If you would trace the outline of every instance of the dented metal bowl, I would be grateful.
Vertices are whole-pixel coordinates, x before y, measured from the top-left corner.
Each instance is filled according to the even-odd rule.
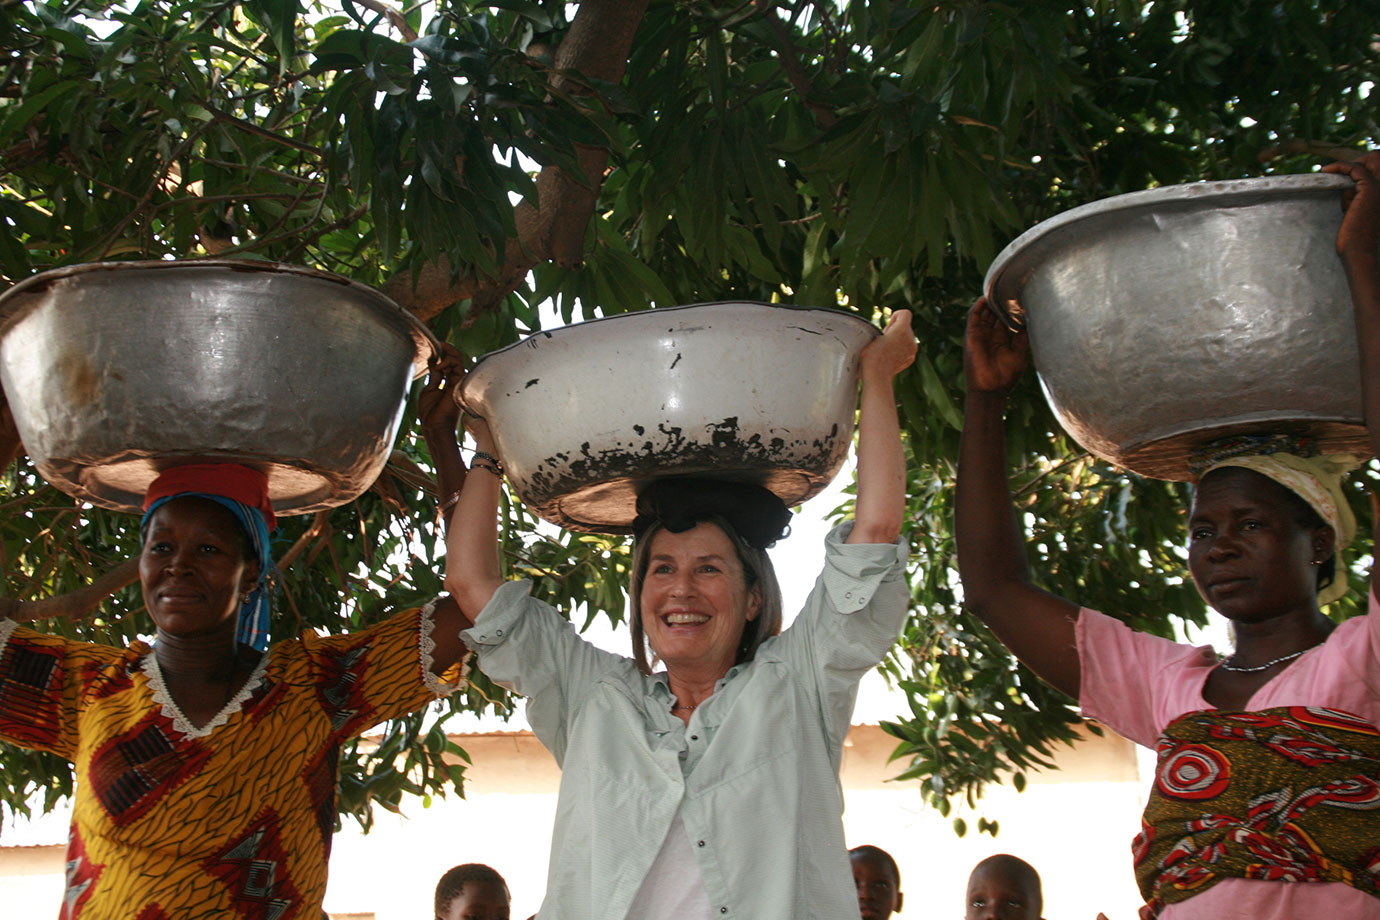
[[[479,360],[457,394],[464,408],[488,420],[513,488],[536,515],[580,532],[629,533],[639,486],[657,477],[694,474],[755,482],[772,490],[791,506],[821,491],[840,470],[852,438],[857,395],[858,353],[879,331],[857,316],[839,311],[750,302],[722,302],[656,309],[603,318],[537,334]]]
[[[1007,318],[1023,308],[1034,361],[1052,409],[1067,432],[1092,453],[1152,478],[1189,479],[1188,457],[1195,448],[1217,438],[1246,433],[1287,433],[1316,438],[1322,450],[1370,453],[1361,409],[1358,355],[1349,289],[1334,245],[1341,218],[1340,193],[1352,183],[1346,177],[1322,174],[1190,184],[1130,193],[1079,207],[1039,224],[1016,239],[994,261],[984,283],[990,303]]]
[[[211,259],[207,261],[97,263],[55,269],[25,280],[0,296],[0,377],[27,452],[44,478],[74,497],[116,510],[138,511],[146,487],[161,469],[190,462],[236,461],[267,471],[272,501],[279,514],[305,513],[349,502],[371,485],[383,468],[396,433],[408,387],[435,351],[435,341],[420,322],[377,291],[333,274],[274,263]]]

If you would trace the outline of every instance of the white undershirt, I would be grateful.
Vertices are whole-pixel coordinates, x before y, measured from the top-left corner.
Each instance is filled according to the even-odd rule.
[[[627,914],[627,920],[710,920],[711,912],[699,868],[678,808],[660,850],[642,883]]]

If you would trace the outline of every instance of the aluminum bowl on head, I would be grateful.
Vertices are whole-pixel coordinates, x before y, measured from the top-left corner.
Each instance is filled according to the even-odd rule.
[[[1323,174],[1190,184],[1125,194],[1079,207],[1037,225],[1002,250],[984,280],[989,303],[1009,321],[1022,310],[1029,330],[1033,359],[1049,403],[1067,432],[1092,453],[1144,475],[1166,479],[1189,479],[1188,458],[1193,449],[1216,438],[1245,433],[1277,432],[1317,438],[1320,450],[1369,454],[1360,400],[1359,362],[1349,289],[1334,245],[1341,218],[1340,195],[1352,182],[1345,177]]]
[[[407,389],[436,350],[435,341],[419,321],[373,289],[326,272],[267,262],[211,261],[94,263],[50,270],[23,281],[0,296],[0,375],[23,443],[41,475],[72,496],[111,509],[138,511],[147,486],[162,469],[190,462],[234,461],[266,471],[274,507],[281,514],[305,513],[347,503],[368,488],[384,468],[400,420]]]
[[[879,331],[849,312],[750,302],[724,302],[645,310],[541,332],[479,360],[462,385],[457,399],[465,409],[488,420],[512,486],[525,503],[540,517],[572,530],[601,533],[630,533],[638,487],[666,475],[701,475],[755,482],[770,489],[792,506],[822,490],[840,470],[851,440],[857,396],[858,353]]]

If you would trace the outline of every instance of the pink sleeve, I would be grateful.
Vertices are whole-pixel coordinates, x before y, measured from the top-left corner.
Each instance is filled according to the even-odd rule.
[[[1218,660],[1210,647],[1197,648],[1133,630],[1116,619],[1088,609],[1081,610],[1077,625],[1077,644],[1081,669],[1080,706],[1085,716],[1101,722],[1123,736],[1146,747],[1153,747],[1164,725],[1182,713],[1210,707],[1201,697],[1203,682]]]
[[[1373,583],[1368,594],[1368,620],[1367,631],[1372,659],[1380,662],[1380,602],[1377,598]]]

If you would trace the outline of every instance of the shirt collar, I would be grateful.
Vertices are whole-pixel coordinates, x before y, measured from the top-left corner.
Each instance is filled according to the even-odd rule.
[[[669,701],[674,697],[669,688],[669,680],[667,672],[663,670],[655,672],[650,676],[651,686],[648,692],[659,700]],[[715,692],[721,689],[743,669],[747,663],[734,665],[715,685]]]

